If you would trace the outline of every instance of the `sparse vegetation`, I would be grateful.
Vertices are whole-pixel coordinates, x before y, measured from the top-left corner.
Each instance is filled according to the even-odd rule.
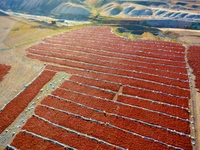
[[[160,37],[156,36],[149,32],[145,32],[142,34],[142,38],[149,40],[161,40]]]
[[[56,21],[51,21],[51,22],[54,26],[56,23]]]
[[[127,38],[131,40],[137,40],[142,39],[149,40],[164,41],[174,42],[176,43],[181,41],[178,41],[177,36],[178,38],[178,34],[176,33],[172,33],[174,34],[169,37],[162,37],[156,36],[149,32],[145,32],[141,35],[132,34],[131,32],[127,31],[122,33],[122,32],[119,30],[123,28],[114,27],[112,28],[114,33],[119,36]],[[171,33],[170,31],[168,31],[164,33],[168,34],[166,33]]]
[[[200,28],[199,25],[200,27],[200,23],[197,23],[195,22],[191,24],[187,26],[186,25],[186,29],[191,29],[196,30]]]
[[[177,39],[179,35],[178,33],[172,33],[171,35],[172,39]]]
[[[114,33],[119,36],[121,36],[127,38],[131,40],[135,40],[140,38],[140,36],[132,34],[133,33],[127,32],[122,32],[124,33],[120,32],[119,28],[115,27],[114,27],[112,28]]]
[[[168,35],[166,34],[172,33],[168,30],[164,30],[166,31],[163,31],[163,34]]]
[[[84,27],[86,25],[80,25],[69,27],[58,27],[54,24],[49,24],[42,22],[21,21],[20,21],[14,26],[14,27],[11,31],[8,37],[5,42],[10,48],[22,45],[40,40],[48,36],[52,36],[60,33],[69,31],[75,29]]]

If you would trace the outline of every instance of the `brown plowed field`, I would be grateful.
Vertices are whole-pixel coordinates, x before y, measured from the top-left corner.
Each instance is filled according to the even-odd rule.
[[[45,70],[51,72],[65,72],[72,75],[69,79],[65,81],[56,89],[51,94],[46,96],[36,108],[33,115],[22,128],[22,130],[15,138],[11,144],[13,147],[21,149],[40,149],[33,144],[38,142],[42,149],[80,149],[84,150],[105,149],[115,149],[146,150],[154,149],[158,150],[171,149],[192,149],[190,132],[189,108],[190,90],[185,59],[185,47],[180,44],[176,43],[152,41],[131,41],[127,39],[119,37],[111,33],[110,28],[106,27],[88,27],[45,39],[40,43],[27,49],[27,56],[33,59],[38,59],[48,63]],[[45,144],[43,146],[41,139],[43,139]]]

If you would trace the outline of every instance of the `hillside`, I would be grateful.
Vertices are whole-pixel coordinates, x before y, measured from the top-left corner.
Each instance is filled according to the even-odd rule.
[[[31,0],[33,1],[19,0],[14,1],[12,0],[4,0],[0,1],[0,9],[6,10],[10,10],[18,12],[22,12],[39,15],[51,15],[51,12],[56,10],[66,3],[72,4],[66,12],[72,12],[69,14],[73,13],[78,14],[77,11],[77,7],[79,7],[81,9],[85,7],[81,0],[50,0],[52,1],[46,0]],[[61,14],[63,14],[63,12],[64,11],[60,10]],[[77,5],[75,8],[74,5]],[[74,3],[69,3],[72,2]],[[64,14],[66,14],[65,12]]]
[[[104,16],[110,16],[120,18],[145,17],[152,17],[156,19],[172,19],[191,20],[200,20],[200,15],[198,11],[200,5],[192,5],[194,7],[184,6],[184,7],[178,3],[172,4],[173,3],[161,2],[149,2],[141,1],[133,2],[127,1],[125,2],[120,1],[116,2],[108,2],[99,7],[100,11],[100,14]]]
[[[75,18],[79,20],[86,18],[90,18],[89,17],[91,14],[90,10],[85,7],[82,5],[76,4],[69,2],[67,3],[63,3],[58,6],[51,11],[51,14],[56,15],[57,15],[61,18],[64,18],[71,19]]]
[[[170,1],[169,0],[165,1],[156,0],[152,1],[140,0],[114,0],[116,1],[110,0],[49,0],[34,0],[30,1],[22,0],[1,0],[0,5],[0,9],[6,10],[10,10],[19,12],[23,12],[32,14],[52,16],[59,18],[71,19],[78,18],[91,18],[98,15],[99,16],[121,18],[133,18],[137,17],[147,19],[150,17],[154,19],[170,19],[189,20],[200,21],[200,1],[178,1],[174,0]]]

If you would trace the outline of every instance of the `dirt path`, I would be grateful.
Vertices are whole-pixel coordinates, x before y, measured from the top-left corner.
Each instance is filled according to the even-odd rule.
[[[200,116],[199,118],[200,114],[200,93],[196,91],[195,99],[196,103],[196,109],[195,107],[196,111],[195,109],[196,113],[196,130],[197,134],[196,132],[197,138],[196,136],[197,149],[200,149]]]
[[[0,24],[0,48],[2,48],[6,47],[5,43],[4,43],[9,34],[11,30],[15,25],[17,22],[18,21],[11,19],[13,18],[8,17],[0,16],[0,21],[1,19]]]

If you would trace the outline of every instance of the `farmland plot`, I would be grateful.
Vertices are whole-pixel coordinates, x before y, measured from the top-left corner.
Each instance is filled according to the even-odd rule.
[[[14,139],[10,146],[21,149],[34,149],[38,148],[43,149],[92,149],[142,149],[140,150],[149,149],[192,149],[190,123],[191,125],[189,108],[190,90],[185,60],[185,47],[180,44],[175,43],[152,41],[131,41],[124,38],[118,37],[110,32],[110,28],[106,27],[88,27],[45,39],[40,43],[27,49],[28,53],[27,56],[31,58],[47,62],[46,71],[55,72],[65,72],[72,75],[69,79],[64,82],[50,94],[46,96],[36,108],[33,115],[22,128],[21,132]],[[36,147],[37,142],[42,146]],[[45,145],[41,144],[43,139]]]
[[[45,71],[41,73],[37,79],[32,83],[23,91],[9,103],[5,106],[3,110],[1,110],[0,117],[0,132],[3,132],[16,118],[26,107],[36,95],[41,89],[45,83],[47,83],[55,74],[55,72],[45,70]]]

